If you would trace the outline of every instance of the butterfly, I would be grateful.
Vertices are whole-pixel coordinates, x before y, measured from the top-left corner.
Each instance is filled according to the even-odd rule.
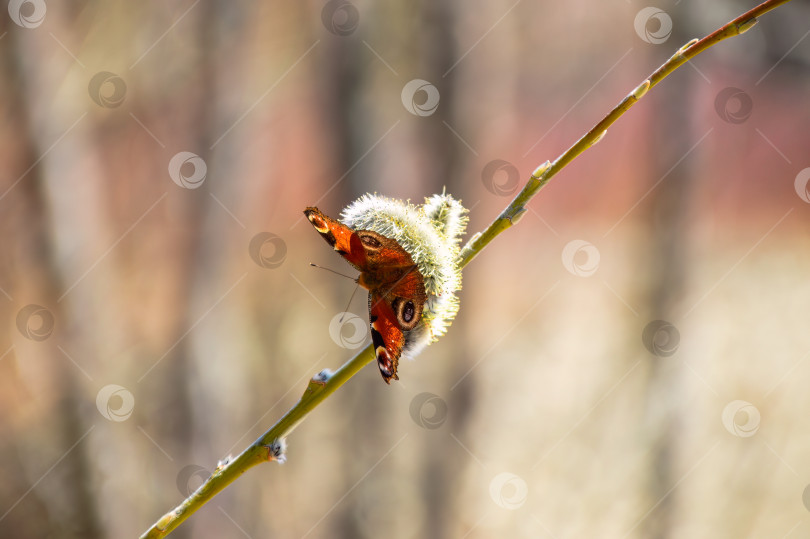
[[[398,380],[397,369],[405,342],[405,334],[418,326],[427,298],[423,277],[410,255],[397,241],[370,230],[355,230],[325,215],[315,207],[307,207],[304,214],[328,244],[353,266],[361,272],[357,280],[358,284],[369,291],[369,312],[372,340],[379,369],[384,381],[389,384],[392,379]]]

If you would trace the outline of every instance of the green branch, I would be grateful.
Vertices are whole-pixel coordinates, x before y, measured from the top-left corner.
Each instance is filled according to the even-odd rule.
[[[515,224],[526,211],[525,206],[550,179],[586,150],[601,140],[607,129],[645,95],[647,91],[687,61],[712,46],[727,38],[742,34],[756,24],[757,17],[791,0],[769,0],[738,17],[703,39],[691,41],[682,47],[667,61],[631,92],[597,124],[552,163],[546,162],[536,169],[522,190],[500,215],[485,230],[474,235],[460,252],[459,267],[464,267],[498,235]],[[142,535],[141,539],[163,538],[248,469],[263,462],[284,459],[284,440],[307,416],[313,409],[375,358],[371,344],[335,372],[324,371],[311,379],[301,398],[277,423],[234,459],[221,464],[201,486],[177,507],[162,517]]]
[[[375,358],[371,344],[335,372],[322,371],[311,379],[302,397],[277,423],[234,459],[217,467],[211,476],[193,493],[177,507],[159,519],[141,538],[159,538],[164,537],[248,469],[263,462],[284,459],[284,440],[313,409]]]
[[[684,63],[714,45],[725,39],[742,34],[755,25],[758,17],[791,0],[769,0],[741,15],[702,39],[695,39],[687,43],[632,91],[597,124],[552,163],[547,162],[539,166],[533,173],[524,187],[511,203],[484,231],[473,236],[461,251],[461,267],[465,266],[494,238],[517,222],[526,211],[525,204],[532,199],[547,182],[577,157],[604,137],[608,128],[643,97],[649,89],[655,86]]]

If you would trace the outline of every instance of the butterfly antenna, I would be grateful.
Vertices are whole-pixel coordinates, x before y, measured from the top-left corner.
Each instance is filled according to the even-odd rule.
[[[347,306],[344,312],[348,312],[350,306],[354,296],[356,293],[359,286],[358,278],[354,278],[345,274],[339,272],[335,270],[328,268],[312,263],[310,263],[311,266],[326,270],[338,275],[345,277],[353,281],[358,284],[353,291],[351,295]],[[343,317],[346,315],[342,315],[338,323],[343,323]]]
[[[356,293],[359,287],[359,282],[356,287],[354,289],[348,303],[343,315],[342,314],[339,323],[342,323],[346,312],[348,312],[348,308],[349,309],[354,296]]]
[[[352,277],[348,275],[344,274],[332,269],[317,265],[318,264],[310,263],[310,266],[325,270],[352,280],[352,281],[357,282],[357,278]]]

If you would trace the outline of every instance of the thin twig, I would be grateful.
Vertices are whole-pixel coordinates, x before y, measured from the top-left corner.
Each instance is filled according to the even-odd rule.
[[[742,34],[755,25],[759,16],[791,0],[769,0],[741,15],[702,39],[694,39],[683,46],[677,52],[631,92],[596,125],[552,163],[546,162],[536,169],[522,190],[500,215],[484,231],[473,236],[461,251],[460,266],[465,266],[473,258],[494,238],[508,228],[515,224],[526,211],[525,204],[532,199],[547,182],[577,157],[604,137],[608,128],[643,97],[650,88],[655,86],[684,63],[714,45],[727,38]]]
[[[474,235],[460,253],[459,266],[464,267],[494,238],[517,222],[526,211],[525,206],[550,179],[586,150],[601,140],[609,127],[653,87],[685,62],[726,38],[742,34],[757,23],[755,18],[791,0],[769,0],[738,17],[702,39],[690,41],[625,97],[622,101],[588,132],[552,163],[546,162],[536,169],[522,190],[500,215],[484,231]],[[306,417],[313,409],[375,358],[371,344],[334,373],[326,376],[316,375],[309,383],[301,399],[271,428],[233,460],[218,467],[201,486],[176,508],[162,517],[142,535],[141,539],[163,538],[249,468],[266,461],[278,460],[283,449],[283,441]]]

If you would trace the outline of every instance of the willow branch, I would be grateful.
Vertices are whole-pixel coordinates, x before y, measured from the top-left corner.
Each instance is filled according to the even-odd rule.
[[[515,224],[526,211],[525,206],[548,181],[577,157],[604,137],[608,128],[642,98],[647,92],[684,63],[724,39],[742,34],[755,25],[759,16],[791,0],[769,0],[743,14],[702,39],[689,41],[629,94],[597,124],[552,163],[547,161],[537,168],[521,191],[500,215],[482,232],[476,233],[460,252],[459,267],[464,267],[496,237]],[[323,371],[311,379],[300,400],[272,427],[234,459],[220,465],[202,485],[177,507],[162,517],[142,535],[141,539],[163,538],[248,469],[263,462],[275,460],[283,461],[285,448],[284,440],[306,417],[313,409],[375,358],[371,344],[333,373]]]
[[[161,538],[166,536],[186,519],[247,470],[260,463],[276,460],[284,461],[284,440],[313,409],[375,358],[371,344],[334,372],[322,371],[310,380],[300,400],[272,427],[234,459],[217,467],[211,476],[193,493],[177,507],[159,519],[140,539]]]
[[[507,207],[485,230],[474,235],[461,251],[459,264],[463,267],[468,263],[490,242],[501,233],[515,224],[526,211],[525,205],[547,184],[549,180],[589,148],[598,142],[605,136],[607,129],[643,97],[649,89],[655,86],[684,63],[707,49],[728,38],[742,34],[758,23],[756,18],[791,0],[769,0],[741,15],[702,39],[693,39],[680,48],[676,53],[633,90],[598,123],[552,163],[546,161],[535,170],[523,188]]]

